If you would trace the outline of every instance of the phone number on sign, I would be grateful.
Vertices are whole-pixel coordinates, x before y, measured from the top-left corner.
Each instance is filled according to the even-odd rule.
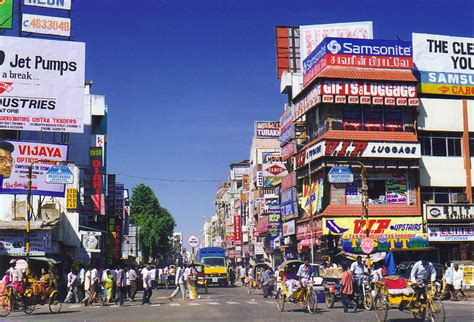
[[[38,29],[49,30],[58,30],[66,32],[70,32],[70,22],[66,21],[57,21],[49,19],[45,19],[35,18],[31,20],[32,21],[27,20],[24,22],[24,26],[27,27]]]

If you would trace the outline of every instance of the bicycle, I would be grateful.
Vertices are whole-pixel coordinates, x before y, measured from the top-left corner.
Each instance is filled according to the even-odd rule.
[[[318,301],[316,292],[314,291],[312,283],[305,286],[301,286],[295,291],[290,295],[289,294],[285,284],[282,284],[281,289],[278,290],[276,295],[277,301],[277,307],[280,312],[283,312],[284,308],[286,302],[294,303],[299,305],[303,308],[307,309],[309,313],[315,313],[317,310]]]

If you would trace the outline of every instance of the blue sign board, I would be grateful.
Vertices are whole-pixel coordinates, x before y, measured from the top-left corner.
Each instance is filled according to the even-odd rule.
[[[70,169],[66,166],[51,166],[51,167],[47,172],[45,177],[45,181],[46,183],[55,184],[72,184],[74,181],[74,176]]]
[[[294,126],[292,122],[284,127],[281,128],[279,142],[280,140],[280,146],[283,146],[289,142],[294,136]]]
[[[365,39],[343,38],[331,38],[325,38],[318,46],[303,62],[303,74],[305,75],[320,60],[327,54],[348,55],[375,56],[386,56],[412,58],[412,42],[410,41],[387,40]]]
[[[330,183],[351,183],[355,180],[351,171],[348,167],[344,167],[336,166],[337,167],[332,167],[330,171],[328,173],[328,179]]]

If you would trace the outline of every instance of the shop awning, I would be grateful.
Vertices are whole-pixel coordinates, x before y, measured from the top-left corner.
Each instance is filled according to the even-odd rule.
[[[309,249],[311,246],[311,239],[302,239],[304,240],[300,240],[297,245],[297,251],[300,253],[307,250],[304,248],[306,247]],[[317,238],[313,238],[313,245],[315,246],[319,246],[320,244],[320,240]]]
[[[368,208],[368,213],[369,217],[382,217],[386,216],[393,217],[412,217],[421,216],[420,210],[417,206],[413,205],[409,205],[391,204],[385,205],[371,204]],[[342,217],[361,216],[362,210],[361,205],[336,205],[328,205],[324,211],[315,218],[328,217]]]

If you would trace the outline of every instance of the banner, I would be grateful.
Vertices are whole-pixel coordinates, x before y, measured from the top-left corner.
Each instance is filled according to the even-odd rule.
[[[0,139],[0,162],[4,164],[0,171],[0,175],[3,175],[3,183],[1,193],[12,194],[27,194],[28,186],[28,169],[31,163],[38,160],[46,160],[42,162],[36,162],[33,166],[31,191],[35,195],[44,195],[49,196],[64,197],[65,188],[65,184],[48,184],[45,182],[47,171],[54,165],[48,161],[66,161],[68,158],[68,146],[64,145],[30,142],[4,140]]]
[[[429,247],[428,246],[428,240],[426,234],[419,234],[419,236],[413,237],[402,237],[380,238],[373,238],[374,244],[373,252],[388,252],[393,249],[402,250],[407,250],[407,251],[425,248]],[[361,243],[364,238],[346,238],[342,240],[342,249],[345,251],[350,253],[363,254],[361,247]]]
[[[25,32],[41,34],[69,37],[71,36],[71,19],[67,18],[51,16],[36,15],[30,14],[22,14],[22,32]]]
[[[0,232],[0,255],[19,256],[26,256],[26,251],[25,247],[26,233],[24,230],[18,230],[2,229]],[[45,256],[45,254],[53,252],[52,237],[52,229],[40,229],[30,231],[30,256]]]
[[[473,58],[474,50],[473,44],[474,38],[412,33],[413,51],[413,55],[415,66],[420,74],[421,92],[425,93],[460,96],[474,96],[474,62]]]
[[[12,29],[13,13],[13,0],[2,0],[4,1],[0,1],[0,29]]]
[[[308,216],[312,210],[312,214],[318,214],[322,209],[322,203],[324,188],[324,178],[321,176],[317,177],[313,175],[311,184],[310,188],[309,181],[307,178],[303,180],[303,192],[302,196],[299,201],[300,206]]]
[[[91,171],[90,175],[91,179],[91,189],[90,193],[92,201],[92,211],[98,214],[105,215],[104,189],[103,176],[103,160],[102,162],[103,151],[101,147],[92,147],[89,149],[90,161],[90,167]]]
[[[0,57],[4,57],[0,66],[0,74],[3,78],[0,82],[0,129],[57,132],[83,133],[84,111],[85,43],[0,36]]]
[[[373,39],[373,25],[372,21],[365,21],[363,22],[354,22],[342,23],[328,24],[312,25],[300,26],[300,58],[302,67],[304,61],[316,48],[324,38],[329,37],[350,38],[369,39]],[[303,72],[304,67],[300,68]]]
[[[326,235],[342,235],[346,238],[360,237],[366,237],[366,227],[368,227],[370,237],[412,237],[423,232],[422,217],[418,217],[379,217],[369,218],[368,223],[366,219],[361,220],[361,217],[339,217],[331,218],[327,217],[323,218],[323,234]]]
[[[241,246],[242,244],[242,235],[241,222],[241,218],[239,214],[238,215],[234,215],[234,244],[237,246]]]
[[[255,123],[255,130],[254,134],[256,138],[278,138],[280,134],[280,122],[278,121],[258,121],[256,122]]]
[[[474,241],[474,229],[472,224],[470,225],[443,226],[436,226],[428,225],[427,232],[429,237],[429,241],[445,242],[454,241]]]

